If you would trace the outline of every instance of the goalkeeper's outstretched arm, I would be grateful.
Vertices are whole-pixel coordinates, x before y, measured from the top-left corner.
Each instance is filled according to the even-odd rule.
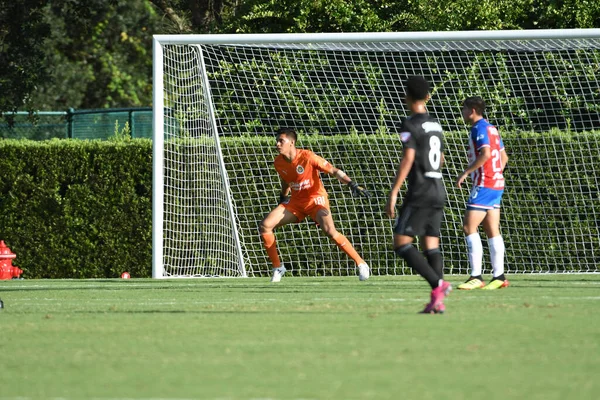
[[[349,186],[353,195],[358,196],[370,197],[371,195],[369,191],[365,188],[349,178],[345,172],[340,169],[334,167],[331,171],[330,175],[335,176],[340,182]]]

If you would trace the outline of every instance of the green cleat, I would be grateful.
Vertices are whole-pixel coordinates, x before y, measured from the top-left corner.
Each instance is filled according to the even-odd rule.
[[[507,280],[503,280],[495,279],[491,281],[490,280],[489,284],[484,287],[482,287],[482,290],[494,290],[508,287],[509,285],[509,281]]]
[[[476,278],[471,279],[470,277],[470,279],[463,283],[458,285],[457,288],[460,290],[468,290],[479,289],[484,288],[485,284],[486,283],[481,280]]]

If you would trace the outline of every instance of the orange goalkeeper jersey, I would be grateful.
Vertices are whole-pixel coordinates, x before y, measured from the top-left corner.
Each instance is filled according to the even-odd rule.
[[[327,196],[327,193],[320,178],[319,172],[331,173],[333,166],[321,157],[309,150],[303,149],[298,149],[296,156],[291,162],[287,161],[284,156],[280,154],[276,157],[274,162],[275,168],[282,180],[289,184],[292,191],[292,201],[307,199],[319,196]]]

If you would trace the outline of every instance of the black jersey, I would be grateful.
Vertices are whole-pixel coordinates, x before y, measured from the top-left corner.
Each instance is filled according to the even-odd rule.
[[[408,189],[404,198],[404,204],[416,207],[443,207],[446,200],[446,193],[442,178],[441,166],[444,143],[441,125],[427,113],[411,115],[403,122],[400,135],[404,148],[410,148],[415,150],[415,159],[407,178]]]

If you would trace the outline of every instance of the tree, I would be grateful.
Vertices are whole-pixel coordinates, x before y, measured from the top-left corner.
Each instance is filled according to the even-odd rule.
[[[52,22],[51,32],[46,41],[45,61],[48,65],[52,65],[51,78],[34,96],[35,102],[39,109],[98,108],[145,106],[151,105],[152,84],[151,80],[152,62],[151,52],[152,44],[152,33],[158,29],[159,17],[148,1],[132,2],[124,0],[116,0],[110,1],[98,0],[77,1],[73,0],[55,0],[45,8],[48,20]]]
[[[600,26],[600,2],[591,0],[268,0],[55,0],[0,0],[0,112],[23,110],[56,110],[70,108],[90,108],[150,106],[152,93],[152,35],[166,33],[240,33],[417,31],[583,28]]]
[[[592,28],[600,25],[600,2],[585,0],[461,0],[457,1],[439,0],[431,0],[424,2],[416,0],[395,1],[391,14],[399,16],[398,21],[394,26],[395,30],[406,31],[480,30],[535,29],[586,28]]]
[[[308,32],[346,32],[389,31],[394,23],[393,16],[387,13],[387,9],[393,5],[394,0],[356,0],[352,1],[342,0],[246,0],[232,11],[223,22],[219,31],[233,33],[276,33],[285,32],[289,33]]]
[[[50,26],[44,18],[42,11],[47,2],[39,0],[28,0],[17,2],[10,0],[0,0],[0,66],[0,113],[11,112],[24,109],[29,110],[34,109],[31,94],[48,79],[48,69],[43,56],[43,42],[50,30]],[[5,118],[12,124],[12,114],[6,114]]]
[[[217,29],[222,24],[222,18],[226,8],[236,8],[241,1],[237,0],[227,3],[223,0],[149,0],[171,23],[170,27],[167,27],[169,33],[209,33]]]
[[[229,33],[292,32],[427,31],[529,29],[588,28],[600,26],[600,2],[588,0],[384,0],[245,0],[230,11],[224,6],[220,31]]]

